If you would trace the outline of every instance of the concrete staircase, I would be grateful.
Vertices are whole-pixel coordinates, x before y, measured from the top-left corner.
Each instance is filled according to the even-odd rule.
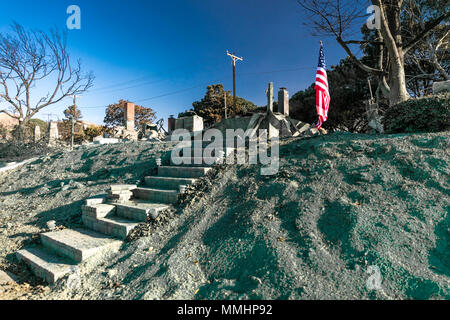
[[[194,183],[197,179],[203,176],[210,170],[211,166],[204,165],[204,159],[194,159],[197,152],[189,155],[192,165],[162,166],[158,167],[158,175],[146,177],[144,186],[138,187],[134,185],[111,185],[108,196],[98,196],[87,199],[82,207],[82,216],[83,228],[75,229],[64,229],[40,234],[40,245],[20,250],[16,254],[17,258],[28,264],[34,274],[50,283],[53,283],[76,270],[77,266],[103,253],[119,249],[123,241],[139,223],[147,221],[147,217],[157,218],[160,212],[177,204],[180,187]],[[214,164],[222,158],[214,156]],[[227,149],[226,154],[233,151]]]

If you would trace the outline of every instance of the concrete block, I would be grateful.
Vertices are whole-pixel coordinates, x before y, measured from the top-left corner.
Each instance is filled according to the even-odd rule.
[[[158,168],[158,176],[170,177],[189,178],[198,178],[203,176],[212,168],[210,167],[189,167],[167,166],[161,166],[159,167]]]
[[[129,191],[134,189],[137,188],[137,185],[125,184],[118,184],[116,185],[112,185],[111,184],[110,189],[112,192],[121,191]]]
[[[183,163],[179,165],[182,166],[203,166],[207,167],[208,166],[212,166],[216,164],[219,164],[223,162],[223,158],[217,157],[191,157],[189,158],[183,159]],[[170,161],[172,165],[176,165],[172,159]]]
[[[134,222],[129,220],[114,216],[106,218],[100,218],[96,219],[88,216],[82,216],[83,224],[88,228],[95,231],[108,235],[121,239],[126,239],[126,238],[133,228],[134,228],[140,223]]]
[[[102,195],[97,195],[93,197],[89,198],[85,200],[85,205],[89,206],[103,203],[105,202],[107,194],[100,194]]]
[[[96,204],[89,206],[86,205],[82,206],[82,214],[90,216],[96,218],[106,217],[108,215],[113,215],[115,212],[115,207],[114,205],[106,204],[100,203],[102,204]]]
[[[145,185],[148,187],[152,188],[165,189],[174,190],[178,190],[180,185],[187,185],[195,183],[196,179],[192,178],[177,178],[167,177],[151,176],[149,177],[145,177]]]
[[[66,229],[59,231],[41,234],[41,242],[44,247],[60,255],[77,262],[84,261],[97,253],[110,247],[113,245],[117,244],[118,240],[113,239],[102,234],[86,229]]]
[[[110,191],[107,196],[107,200],[110,202],[116,203],[117,202],[129,201],[130,199],[133,195],[132,191],[126,190],[120,190],[116,191]]]
[[[117,216],[132,220],[137,221],[145,222],[149,216],[154,219],[158,216],[161,211],[166,209],[170,207],[170,205],[164,204],[154,203],[150,203],[134,201],[135,202],[130,202],[123,204],[116,204],[117,210],[116,212]]]
[[[133,191],[135,198],[154,202],[163,203],[174,204],[178,202],[178,190],[164,190],[160,189],[142,188],[138,188]]]
[[[57,256],[41,247],[33,247],[31,248],[23,249],[16,252],[16,257],[27,264],[35,275],[43,279],[51,284],[55,283],[59,279],[76,270],[76,264],[68,259]]]

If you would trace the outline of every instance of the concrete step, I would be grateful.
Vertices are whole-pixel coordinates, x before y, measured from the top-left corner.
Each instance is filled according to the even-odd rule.
[[[90,216],[96,218],[100,218],[105,217],[109,215],[114,215],[116,209],[117,208],[113,205],[101,203],[100,204],[84,205],[82,207],[82,214]]]
[[[112,247],[112,246],[120,244],[120,241],[114,239],[99,233],[85,229],[65,229],[63,230],[41,234],[41,242],[44,247],[60,255],[75,261],[80,262],[89,258],[99,252]]]
[[[210,167],[196,167],[174,166],[161,166],[159,167],[158,168],[158,176],[170,177],[189,178],[198,178],[203,176],[212,168]]]
[[[115,185],[111,185],[110,187],[110,191],[113,192],[117,192],[130,191],[136,188],[137,186],[138,185],[126,184],[117,184]]]
[[[158,216],[161,211],[167,209],[172,206],[167,204],[157,203],[152,203],[136,201],[132,201],[122,204],[116,204],[116,214],[117,216],[136,221],[146,222],[148,216],[154,219]]]
[[[209,157],[216,157],[220,156],[220,153],[216,154],[216,151],[217,150],[213,149],[205,154],[205,148],[200,148],[193,146],[190,149],[190,153],[187,154],[187,156],[198,157],[206,156]],[[219,151],[223,151],[224,156],[233,153],[235,149],[233,148],[229,148],[223,147],[225,148],[219,148]],[[184,155],[184,151],[182,147],[180,147],[174,150],[173,152],[176,152],[179,148],[179,155],[182,156]],[[178,153],[175,154],[178,155]]]
[[[145,184],[147,187],[164,189],[179,190],[179,186],[182,185],[187,185],[195,183],[196,179],[192,178],[180,178],[166,177],[152,176],[148,176],[150,177],[145,177]]]
[[[31,247],[29,248],[23,249],[16,252],[16,257],[27,264],[35,275],[43,279],[51,284],[55,283],[59,279],[76,270],[76,263],[67,259],[56,255],[42,247]]]
[[[222,163],[224,159],[223,158],[215,157],[191,157],[187,158],[181,158],[182,164],[175,164],[172,158],[170,160],[171,165],[188,166],[205,166],[205,167],[214,165],[217,163]]]
[[[100,195],[96,195],[85,200],[85,205],[89,206],[99,204],[105,203],[107,194],[98,194]]]
[[[135,221],[130,220],[115,216],[106,217],[102,218],[95,218],[83,215],[82,220],[85,226],[90,229],[95,231],[121,239],[126,239],[126,238],[133,228],[135,228],[139,223]]]
[[[178,201],[178,196],[179,190],[165,190],[161,189],[143,188],[138,188],[133,190],[134,199],[135,198],[155,202],[161,203],[172,204],[176,204]]]

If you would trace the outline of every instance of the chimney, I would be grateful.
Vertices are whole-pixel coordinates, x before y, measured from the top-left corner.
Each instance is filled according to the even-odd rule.
[[[125,105],[124,115],[125,117],[125,124],[126,130],[133,131],[135,130],[135,106],[134,104],[130,102],[126,102]]]
[[[280,88],[278,95],[278,112],[286,116],[290,115],[289,114],[289,93],[286,88]]]

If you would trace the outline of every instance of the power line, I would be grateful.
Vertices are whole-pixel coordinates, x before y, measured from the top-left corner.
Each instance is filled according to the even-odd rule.
[[[164,97],[169,96],[188,91],[201,87],[205,87],[205,83],[203,83],[192,87],[182,89],[174,91],[159,95],[143,99],[135,100],[133,101],[136,102],[143,102],[152,100]],[[105,108],[108,106],[103,105],[103,106],[83,107],[79,107],[82,109],[88,109],[101,108]],[[224,80],[225,79],[219,79],[217,80],[211,82],[216,82]]]
[[[135,100],[133,101],[137,102],[143,102],[157,99],[177,94],[195,89],[201,87],[205,86],[205,82],[201,84],[190,87],[162,94],[147,98]],[[291,72],[295,71],[311,69],[315,69],[315,67],[296,67],[298,68],[283,69],[267,71],[256,72],[252,73],[242,73],[241,76],[248,76],[264,74],[268,74],[284,72]],[[108,105],[101,105],[103,106],[81,107],[78,108],[82,109],[87,109],[106,108]],[[209,83],[222,81],[228,78],[223,78],[213,81],[209,81]]]
[[[134,79],[119,83],[116,84],[103,87],[94,89],[91,91],[100,91],[110,89],[116,87],[118,87],[129,84],[129,83],[142,81],[143,80],[148,78],[146,77],[142,77]]]
[[[86,94],[84,95],[99,94],[105,94],[113,92],[126,90],[143,86],[157,83],[165,81],[167,81],[167,79],[163,79],[163,80],[150,81],[146,81],[146,82],[130,86],[122,88],[110,89],[106,90],[106,89],[101,90],[101,92],[98,92],[98,90],[94,90],[90,91]]]
[[[203,83],[198,85],[166,93],[151,97],[143,99],[135,100],[135,102],[143,102],[157,99],[185,92],[201,87],[205,86],[205,83]],[[298,68],[283,69],[267,71],[256,72],[250,73],[242,73],[241,76],[248,76],[264,74],[268,74],[286,72],[291,72],[295,71],[311,69],[315,69],[315,67],[296,67]],[[86,107],[77,107],[80,109],[92,109],[107,108],[109,104],[105,105],[102,105]],[[211,83],[222,81],[228,78],[219,79],[212,81],[208,82]],[[42,114],[45,115],[57,115],[55,114]],[[144,84],[140,84],[132,87],[136,87]],[[90,92],[84,95],[88,95],[94,92]],[[143,78],[139,78],[134,81],[136,81]],[[165,81],[166,79],[160,81]],[[117,84],[112,86],[117,86]],[[114,91],[119,91],[119,89]],[[103,87],[106,88],[108,87]]]
[[[95,88],[92,90],[88,92],[91,93],[95,93],[98,91],[102,91],[106,90],[108,91],[114,88],[121,87],[125,85],[129,85],[131,83],[135,82],[139,82],[149,78],[146,76],[142,77],[141,77],[122,82],[114,84],[115,85],[110,85],[99,88]],[[157,81],[152,80],[148,81],[148,80],[143,83],[135,85],[131,87],[129,87],[121,89],[115,89],[118,90],[123,90],[136,87],[139,86],[156,83],[169,80],[170,79],[162,79],[160,80],[155,80]],[[175,70],[179,69],[174,67],[175,68],[168,69],[167,71]]]

